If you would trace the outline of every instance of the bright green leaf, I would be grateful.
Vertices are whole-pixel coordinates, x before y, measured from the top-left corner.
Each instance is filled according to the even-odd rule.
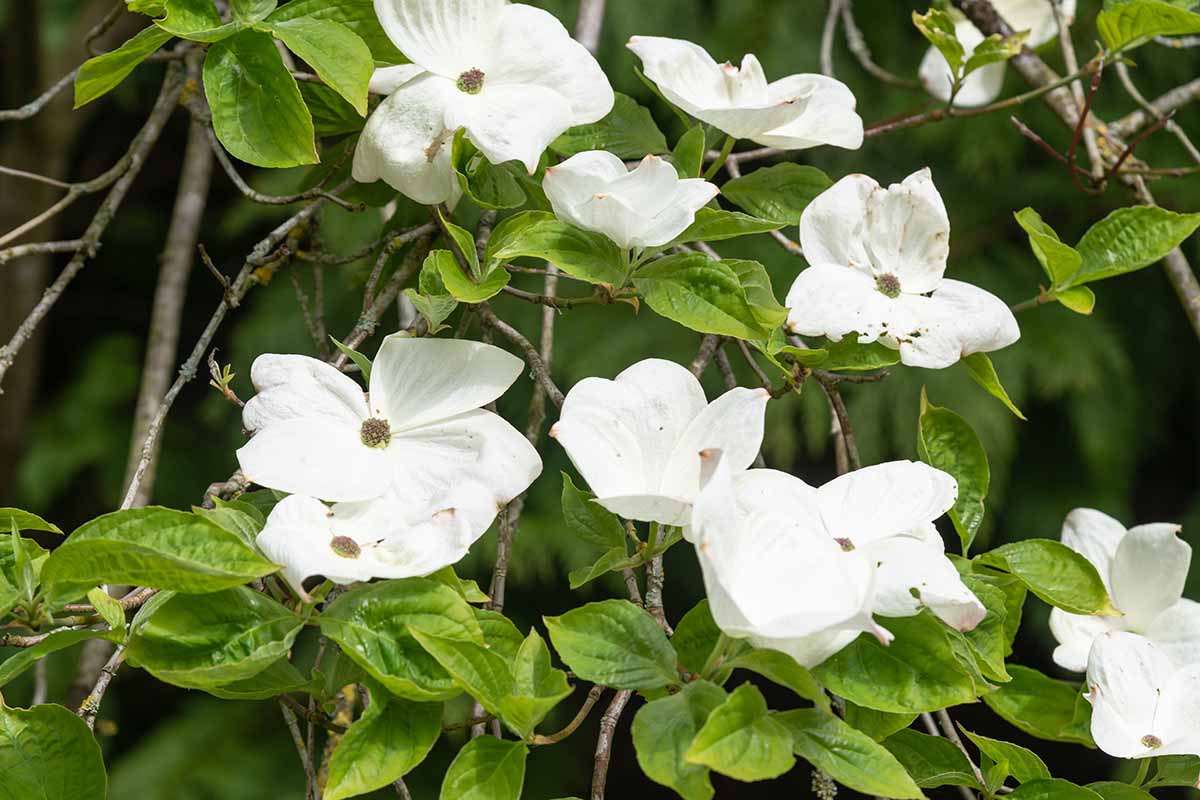
[[[627,95],[616,93],[613,109],[609,114],[597,122],[570,128],[550,144],[550,150],[566,157],[589,150],[608,150],[623,159],[639,159],[645,155],[665,153],[668,149],[666,140],[654,121],[649,111]]]
[[[994,762],[1006,761],[1009,766],[1009,774],[1019,783],[1052,777],[1050,772],[1040,757],[1031,750],[1018,745],[976,734],[963,728],[963,733],[989,758]]]
[[[1200,15],[1161,0],[1133,0],[1117,6],[1102,10],[1096,18],[1097,30],[1107,46],[1112,51],[1127,50],[1144,43],[1155,36],[1170,36],[1200,33]]]
[[[701,333],[711,333],[745,339],[762,339],[767,335],[750,305],[737,273],[725,263],[713,260],[701,253],[686,253],[666,257],[652,262],[638,270],[633,279],[634,285],[650,307],[660,315]]]
[[[617,516],[596,502],[593,495],[577,488],[568,474],[563,471],[562,480],[561,505],[564,519],[569,530],[581,539],[601,547],[610,548],[618,546],[624,547],[626,539],[625,527]]]
[[[1058,286],[1078,271],[1083,258],[1071,247],[1061,241],[1055,231],[1043,221],[1041,217],[1034,209],[1028,207],[1014,214],[1018,223],[1027,234],[1031,249],[1049,279],[1052,286]]]
[[[726,701],[725,691],[707,681],[697,681],[686,685],[681,692],[652,701],[638,710],[632,725],[632,737],[639,765],[648,778],[675,791],[686,800],[709,800],[715,795],[709,779],[709,768],[687,761],[685,755],[699,730],[703,727],[711,712]]]
[[[1030,591],[1046,602],[1074,614],[1093,615],[1116,615],[1103,582],[1093,565],[1080,554],[1058,541],[1043,539],[1030,539],[1003,545],[976,558],[980,564],[1009,572],[1022,580]]]
[[[299,17],[291,19],[275,21],[270,19],[257,25],[257,29],[269,32],[309,65],[325,83],[353,106],[360,115],[365,117],[367,113],[367,87],[374,70],[373,57],[365,42],[349,28],[335,21],[313,17]]]
[[[968,551],[984,519],[984,503],[990,483],[990,472],[987,455],[979,438],[967,421],[951,410],[932,405],[922,388],[918,426],[918,451],[922,460],[954,477],[958,485],[957,499],[949,514],[960,539],[964,555]]]
[[[476,303],[489,299],[499,293],[508,283],[511,277],[507,270],[500,267],[495,268],[481,282],[475,282],[466,275],[454,254],[448,250],[440,249],[429,252],[424,263],[437,269],[438,273],[452,297],[461,302]]]
[[[768,272],[762,264],[756,261],[739,259],[724,259],[720,262],[731,268],[737,276],[744,291],[752,313],[761,327],[766,330],[774,330],[783,325],[787,318],[787,309],[777,301]]]
[[[553,644],[561,658],[580,679],[620,689],[653,689],[677,683],[676,655],[662,630],[647,612],[625,600],[612,599],[585,605],[571,610],[560,616],[544,618]]]
[[[1094,310],[1096,299],[1094,292],[1085,285],[1054,292],[1054,297],[1061,305],[1076,313],[1089,316]]]
[[[1071,783],[1063,779],[1043,778],[1023,783],[1012,792],[1005,797],[1014,800],[1100,800],[1100,795],[1094,791]]]
[[[1092,226],[1075,246],[1083,261],[1079,270],[1069,278],[1067,286],[1075,286],[1135,271],[1156,263],[1177,247],[1200,226],[1200,213],[1180,214],[1155,206],[1135,206],[1116,210]],[[1200,15],[1190,14],[1199,24]]]
[[[884,741],[882,746],[892,754],[921,788],[933,788],[947,785],[977,787],[980,783],[963,751],[946,738],[925,734],[906,728],[896,733]]]
[[[811,701],[826,712],[830,711],[830,701],[823,689],[808,669],[802,666],[790,656],[779,651],[763,649],[755,649],[738,655],[727,663],[730,667],[748,670],[767,678],[773,682],[790,689],[800,697]]]
[[[959,76],[965,56],[965,51],[956,34],[954,22],[947,12],[932,7],[923,16],[916,11],[912,11],[912,22],[921,33],[945,58],[952,75]]]
[[[1015,406],[1001,382],[989,356],[985,353],[979,352],[966,357],[962,361],[972,379],[989,393],[1001,401],[1015,416],[1024,421],[1026,418],[1020,410]]]
[[[268,21],[272,23],[302,18],[328,20],[342,24],[359,36],[368,45],[377,65],[386,65],[408,63],[406,59],[390,40],[379,22],[372,0],[290,0],[270,15]]]
[[[915,720],[917,713],[893,713],[879,711],[862,707],[848,701],[844,701],[844,718],[848,724],[866,734],[876,741],[882,741],[898,731],[905,729]]]
[[[152,24],[132,37],[115,50],[87,60],[80,68],[75,79],[74,107],[78,108],[106,94],[122,82],[147,57],[172,38],[171,34]]]
[[[703,160],[705,152],[705,133],[703,124],[696,124],[690,128],[680,137],[672,151],[672,159],[680,178],[691,179],[700,177],[703,166]]]
[[[792,749],[793,742],[790,730],[769,712],[761,692],[750,683],[739,686],[720,706],[712,710],[704,724],[696,734],[684,757],[688,762],[704,765],[720,773],[742,781],[756,781],[777,777],[791,769],[794,764]]]
[[[721,188],[722,195],[755,217],[790,225],[798,224],[802,213],[809,203],[833,184],[832,180],[822,171],[814,167],[788,163],[758,169],[745,176],[727,181]]]
[[[600,234],[584,231],[559,221],[552,213],[538,211],[518,213],[507,219],[495,228],[487,246],[486,262],[490,265],[525,256],[547,260],[571,276],[593,283],[619,288],[625,283],[627,269],[623,255],[613,242]]]
[[[0,687],[4,686],[20,675],[37,661],[52,653],[65,649],[88,639],[97,638],[114,639],[113,635],[105,631],[77,630],[64,630],[49,634],[45,639],[30,647],[21,649],[0,663]]]
[[[861,793],[892,798],[923,798],[922,793],[901,764],[889,751],[866,735],[829,713],[816,709],[800,709],[779,714],[774,718],[784,724],[792,734],[794,752],[844,785]]]
[[[518,800],[523,786],[527,753],[527,748],[519,742],[499,739],[491,736],[481,736],[470,741],[459,751],[445,774],[438,800]]]
[[[0,800],[102,800],[107,794],[107,778],[100,748],[87,725],[83,720],[61,705],[40,705],[30,709],[10,708],[0,700],[0,777]]]
[[[8,532],[14,526],[19,530],[27,530],[44,531],[53,533],[62,534],[62,530],[57,526],[34,514],[15,508],[0,508],[0,531]]]
[[[776,230],[783,227],[783,223],[756,218],[742,213],[705,207],[697,211],[694,222],[670,243],[660,249],[666,249],[673,245],[699,241],[706,242],[717,241]]]
[[[1021,730],[1037,738],[1078,743],[1093,746],[1088,728],[1076,723],[1075,714],[1076,703],[1082,696],[1078,686],[1062,681],[1052,679],[1033,669],[1011,664],[1007,668],[1013,680],[983,697],[985,703],[1000,716]]]

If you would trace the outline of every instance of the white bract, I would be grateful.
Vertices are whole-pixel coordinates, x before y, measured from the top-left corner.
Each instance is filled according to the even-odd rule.
[[[753,645],[783,651],[805,666],[815,666],[868,631],[886,643],[892,636],[872,620],[872,613],[887,617],[911,617],[926,607],[953,627],[964,631],[974,629],[987,611],[963,583],[952,563],[945,557],[943,543],[932,522],[954,504],[958,486],[951,476],[924,464],[904,461],[867,467],[815,488],[786,473],[759,468],[732,474],[721,460],[695,502],[691,534],[695,543],[714,620],[730,636],[749,639]],[[706,450],[707,461],[718,456]]]
[[[267,557],[282,567],[282,574],[297,593],[304,595],[303,583],[306,578],[319,575],[340,584],[379,578],[400,578],[427,575],[460,560],[483,531],[471,525],[470,518],[483,512],[465,513],[456,508],[446,508],[433,513],[412,514],[404,504],[388,498],[359,503],[340,503],[330,507],[310,496],[290,495],[279,502],[271,512],[257,539],[258,546]],[[477,497],[477,503],[486,504],[491,498]]]
[[[701,179],[680,179],[674,166],[655,155],[647,155],[632,172],[618,156],[606,151],[594,150],[580,153],[546,170],[543,187],[556,215],[561,219],[583,229],[600,232],[624,249],[652,247],[667,244],[693,223],[696,212],[718,194],[719,189],[713,184]]]
[[[1034,49],[1058,36],[1058,28],[1051,0],[992,0],[995,9],[1014,31],[1019,33],[1030,31],[1026,44]],[[954,99],[954,106],[973,107],[987,105],[1001,94],[1007,63],[1002,61],[985,65],[968,74]],[[948,62],[936,47],[930,46],[922,60],[919,69],[919,78],[926,91],[944,103],[949,101],[952,87],[952,76]],[[950,13],[955,23],[955,35],[964,48],[964,63],[986,37],[960,12],[951,8]],[[1076,0],[1062,0],[1061,9],[1065,24],[1070,24],[1074,16]]]
[[[394,333],[383,341],[371,371],[369,399],[354,381],[326,363],[305,356],[264,354],[255,360],[250,374],[258,393],[245,404],[242,424],[255,435],[237,454],[245,477],[263,486],[331,501],[364,501],[387,495],[404,506],[409,514],[431,513],[447,508],[465,508],[472,530],[485,531],[498,509],[527,488],[541,471],[541,459],[525,437],[498,415],[479,408],[500,396],[524,369],[523,361],[496,347],[473,341],[414,338]],[[482,493],[492,500],[488,505],[477,502]]]
[[[1109,632],[1098,636],[1092,647],[1087,669],[1088,699],[1092,706],[1091,733],[1098,747],[1109,755],[1125,758],[1141,758],[1169,755],[1200,755],[1200,664],[1181,667],[1149,639],[1128,632]]]
[[[867,175],[849,175],[815,198],[802,213],[799,231],[804,254],[810,266],[799,274],[787,296],[789,330],[802,335],[826,336],[835,341],[854,333],[860,343],[880,342],[899,351],[902,363],[913,367],[946,368],[969,354],[998,350],[1018,340],[1020,332],[1012,312],[1001,299],[968,283],[945,278],[950,228],[947,212],[927,167],[885,189]]]
[[[498,164],[517,159],[532,175],[546,146],[569,127],[597,121],[610,112],[615,98],[608,80],[591,54],[570,36],[558,20],[545,10],[504,0],[375,0],[375,11],[387,36],[412,63],[377,70],[371,82],[371,92],[390,95],[370,116],[354,155],[353,178],[363,183],[381,179],[418,203],[456,202],[461,192],[450,164],[450,145],[460,127],[489,161]]]
[[[612,380],[590,377],[575,384],[564,399],[559,420],[550,430],[604,507],[626,519],[654,521],[670,525],[687,525],[691,516],[691,504],[700,486],[701,450],[714,447],[724,451],[729,470],[743,470],[752,464],[760,448],[768,393],[765,389],[733,388],[709,404],[700,383],[687,369],[673,362],[649,358],[632,365]]]
[[[1057,608],[1051,610],[1050,627],[1059,644],[1053,655],[1055,662],[1066,669],[1084,671],[1088,665],[1088,655],[1097,636],[1110,631],[1127,631],[1143,635],[1180,666],[1200,662],[1200,603],[1182,597],[1190,564],[1191,547],[1178,536],[1179,525],[1160,523],[1138,526],[1128,530],[1117,520],[1094,509],[1075,509],[1067,516],[1062,529],[1062,542],[1084,556],[1095,566],[1122,616],[1089,616],[1072,614]]]
[[[801,149],[827,144],[850,149],[859,149],[863,140],[863,122],[855,111],[856,101],[851,91],[841,82],[823,75],[796,74],[768,83],[760,63],[753,54],[745,54],[739,68],[729,63],[719,64],[700,46],[685,40],[648,36],[633,36],[627,45],[642,61],[644,74],[655,84],[666,99],[688,114],[717,128],[736,139],[749,139],[764,145],[785,149]]]

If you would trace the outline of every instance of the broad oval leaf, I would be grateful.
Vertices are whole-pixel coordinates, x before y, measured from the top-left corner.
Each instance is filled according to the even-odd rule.
[[[1187,239],[1200,225],[1200,213],[1180,214],[1155,206],[1137,206],[1118,209],[1092,226],[1079,241],[1075,248],[1083,259],[1079,269],[1067,282],[1067,286],[1075,286],[1131,272],[1154,264]],[[1180,11],[1189,14],[1200,23],[1200,15]]]
[[[527,754],[527,747],[519,742],[487,736],[481,736],[470,741],[458,752],[445,774],[438,800],[518,800],[523,786]]]
[[[0,533],[9,533],[14,526],[18,531],[29,530],[42,531],[61,534],[62,532],[60,528],[39,516],[20,509],[7,508],[0,508]]]
[[[1093,790],[1073,784],[1065,780],[1050,778],[1043,778],[1023,783],[1007,796],[1013,800],[1102,800],[1101,796]]]
[[[498,294],[508,283],[511,277],[507,270],[498,266],[494,268],[481,280],[477,282],[468,277],[464,272],[456,257],[448,250],[441,249],[430,252],[425,263],[436,269],[449,293],[458,301],[469,303],[477,303],[482,302]]]
[[[360,115],[366,117],[368,84],[374,70],[374,62],[370,49],[360,37],[344,25],[332,20],[313,17],[298,17],[285,20],[268,20],[255,27],[270,33],[285,44],[294,53],[310,65],[320,78],[353,106]]]
[[[706,242],[717,241],[776,230],[784,226],[782,222],[760,219],[743,213],[705,207],[698,210],[695,216],[695,221],[669,244],[659,249],[666,249],[673,245],[699,241]]]
[[[305,18],[328,20],[342,24],[356,34],[368,45],[377,65],[403,64],[408,61],[389,39],[377,17],[372,0],[290,0],[273,12],[268,18],[269,23]]]
[[[87,60],[80,68],[75,78],[74,97],[74,107],[78,108],[106,94],[122,82],[147,57],[172,38],[172,34],[154,25],[150,25],[123,43],[119,48]]]
[[[986,755],[994,762],[1008,762],[1010,775],[1019,783],[1051,777],[1050,771],[1040,757],[1032,751],[1022,746],[976,734],[963,728],[963,733]]]
[[[769,712],[761,692],[748,682],[738,687],[723,703],[712,711],[685,753],[686,761],[706,766],[720,773],[742,781],[755,781],[779,777],[794,766],[791,731]]]
[[[581,230],[558,220],[553,214],[541,211],[528,211],[508,218],[494,229],[486,251],[486,263],[490,265],[525,256],[547,260],[572,276],[591,283],[620,288],[625,282],[627,269],[623,255],[616,244],[601,234]]]
[[[715,795],[709,779],[709,767],[687,761],[685,755],[697,732],[703,727],[711,712],[726,701],[726,693],[714,684],[702,680],[688,684],[681,692],[654,700],[638,710],[632,725],[632,737],[638,763],[648,778],[675,791],[686,800],[709,800]]]
[[[638,159],[648,154],[661,154],[668,150],[667,143],[648,110],[626,95],[615,92],[615,102],[609,114],[597,122],[570,128],[550,144],[550,149],[557,154],[568,156],[591,150],[608,150],[623,159]]]
[[[597,546],[609,548],[618,546],[625,547],[626,531],[619,518],[613,513],[594,501],[595,496],[576,487],[570,476],[563,472],[562,479],[561,504],[564,520],[568,528],[580,538]]]
[[[214,130],[222,144],[232,155],[245,162],[262,167],[286,167],[319,162],[315,148],[315,133],[311,115],[304,103],[295,80],[285,66],[271,36],[258,31],[246,30],[212,45],[206,57],[203,70],[205,91],[212,113]]]
[[[928,788],[950,785],[977,788],[981,785],[966,755],[954,744],[946,738],[921,733],[907,728],[898,732],[886,739],[882,744],[898,761],[919,787]]]
[[[803,211],[813,199],[831,186],[833,182],[825,173],[814,167],[788,163],[784,163],[758,169],[745,176],[727,181],[721,188],[722,195],[754,216],[766,220],[792,225],[798,224]]]
[[[641,267],[634,275],[633,283],[648,305],[658,314],[699,332],[730,336],[743,339],[764,339],[768,335],[749,303],[738,275],[730,266],[699,253],[684,253],[665,257]]]
[[[865,794],[893,798],[919,798],[924,797],[917,785],[892,753],[866,735],[829,713],[818,709],[800,709],[779,714],[774,718],[787,727],[793,738],[794,752],[845,786]]]
[[[1000,716],[1021,730],[1033,736],[1044,739],[1077,743],[1093,747],[1089,727],[1076,719],[1076,708],[1079,702],[1086,703],[1078,686],[1050,678],[1034,669],[1010,664],[1007,668],[1013,680],[983,697],[985,703]]]
[[[148,671],[161,681],[186,688],[208,688],[252,677],[285,656],[303,625],[303,619],[269,597],[246,587],[202,595],[176,594],[132,635],[126,648],[130,663]]]
[[[954,506],[948,513],[960,538],[963,554],[967,553],[982,523],[984,515],[984,503],[990,483],[990,472],[987,455],[980,440],[966,420],[951,410],[935,406],[929,403],[923,388],[918,423],[918,451],[922,460],[954,477],[958,485],[958,495]]]
[[[1091,615],[1116,615],[1103,581],[1092,564],[1086,558],[1060,542],[1046,539],[1030,539],[1004,545],[977,557],[979,564],[1007,571],[1020,579],[1031,592],[1046,602],[1074,614]]]
[[[1133,0],[1102,10],[1097,17],[1096,22],[1098,32],[1110,50],[1117,51],[1130,49],[1144,43],[1154,36],[1170,36],[1200,33],[1200,15],[1161,0]]]
[[[621,689],[654,689],[677,683],[676,655],[662,630],[646,611],[625,600],[613,599],[588,604],[570,611],[560,616],[544,618],[553,644],[561,658],[580,679]]]
[[[159,507],[147,507],[120,511],[99,517],[78,528],[49,557],[42,568],[41,581],[52,597],[70,600],[100,583],[139,585],[188,593],[214,592],[242,584],[274,572],[277,568],[236,536],[193,514]]]
[[[54,704],[40,705],[30,709],[11,708],[0,702],[0,780],[0,800],[80,800],[105,797],[107,793],[106,771],[99,746],[85,722],[63,706]]]

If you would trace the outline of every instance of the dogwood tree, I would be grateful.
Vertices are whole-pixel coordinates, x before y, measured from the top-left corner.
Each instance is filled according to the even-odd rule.
[[[1200,16],[1178,0],[1107,0],[1094,19],[1101,40],[1076,51],[1072,0],[953,0],[912,16],[914,41],[928,40],[918,79],[933,99],[925,109],[877,122],[830,69],[768,80],[755,54],[722,63],[698,44],[648,31],[627,42],[657,111],[683,120],[683,133],[671,144],[646,108],[614,90],[594,56],[606,3],[581,0],[574,35],[548,10],[503,0],[128,0],[109,16],[138,15],[143,28],[115,50],[94,56],[26,107],[0,113],[8,125],[35,115],[55,93],[73,88],[76,106],[99,102],[136,69],[165,71],[145,124],[118,165],[90,183],[63,184],[14,164],[4,175],[64,187],[63,200],[0,237],[0,263],[34,253],[71,253],[69,263],[0,352],[0,377],[96,249],[171,115],[188,116],[198,159],[215,160],[250,201],[300,207],[243,256],[233,276],[198,251],[224,295],[143,433],[122,506],[65,534],[51,520],[17,508],[0,508],[0,644],[16,649],[0,665],[1,688],[54,652],[82,643],[109,656],[79,662],[87,697],[69,710],[43,691],[29,709],[0,701],[0,797],[81,800],[106,797],[106,770],[92,731],[112,678],[125,668],[220,698],[266,700],[279,705],[311,799],[337,800],[385,789],[408,798],[405,780],[442,736],[468,730],[440,781],[442,800],[517,800],[531,751],[557,745],[600,716],[591,773],[556,790],[603,800],[615,737],[630,737],[643,776],[688,800],[711,799],[713,772],[740,782],[775,780],[804,762],[822,799],[841,791],[915,800],[930,790],[989,800],[1135,800],[1163,787],[1200,786],[1200,605],[1183,595],[1192,551],[1176,524],[1126,525],[1089,508],[1042,521],[1063,534],[973,550],[989,491],[988,453],[966,418],[922,395],[912,427],[920,460],[862,464],[841,390],[850,382],[868,392],[892,370],[959,370],[1022,419],[988,353],[1021,346],[1021,318],[1052,302],[1087,316],[1097,300],[1089,285],[1163,262],[1190,321],[1200,332],[1200,286],[1178,246],[1200,226],[1200,211],[1156,206],[1147,180],[1193,174],[1199,167],[1150,167],[1135,149],[1199,92],[1194,81],[1151,102],[1132,91],[1130,117],[1106,123],[1091,108],[1099,82],[1200,33]],[[956,215],[927,166],[893,153],[907,179],[887,187],[866,174],[829,175],[801,162],[810,148],[843,148],[929,124],[1015,110],[1044,103],[1067,125],[1067,140],[1017,124],[1084,192],[1127,186],[1130,204],[1092,222],[1072,247],[1031,208],[1011,210],[1045,276],[1008,299],[953,277],[950,243]],[[258,353],[246,381],[216,361],[212,338],[245,296],[300,259],[327,266],[371,257],[356,325],[339,340],[314,323],[315,353]],[[527,491],[537,482],[561,483],[561,532],[598,552],[563,579],[574,589],[616,572],[628,593],[578,605],[524,630],[505,615],[508,569]],[[164,421],[205,362],[215,390],[239,408],[245,437],[233,476],[217,476],[189,510],[147,504]],[[690,364],[654,356],[561,389],[553,361],[555,326],[571,326],[581,305],[621,326],[634,308],[695,332]],[[839,476],[825,483],[763,460],[770,403],[797,393],[818,393],[831,410]],[[961,728],[956,707],[980,701],[1011,730],[1139,762],[1123,782],[1069,783],[1031,749]],[[1013,647],[1026,605],[1048,604],[1055,662],[1078,677],[1063,681],[1023,665]],[[328,248],[315,232],[314,217],[327,205],[383,218],[383,236],[355,252]],[[780,24],[824,24],[828,48],[843,27],[864,69],[892,81],[863,48],[850,0],[810,3]],[[24,242],[27,233],[86,193],[106,194],[79,239]],[[789,286],[775,288],[762,262],[721,257],[714,242],[770,236],[791,268]],[[675,602],[662,565],[669,549],[690,550],[707,597],[689,609]],[[240,177],[241,164],[270,169],[309,166],[304,190],[288,197],[257,193]],[[490,529],[498,532],[491,584],[461,578],[454,568]],[[494,403],[520,381],[533,386],[527,417],[505,420]],[[523,331],[504,317],[516,303],[542,307],[541,331]],[[568,457],[574,473],[546,474],[544,453]],[[710,400],[699,378],[720,371],[726,391]],[[1061,47],[1068,72],[1054,72],[1038,52]],[[741,386],[729,356],[745,362],[757,380]],[[788,701],[768,704],[764,684],[777,684]],[[1003,97],[1010,72],[1029,86]],[[47,550],[27,532],[62,536]]]

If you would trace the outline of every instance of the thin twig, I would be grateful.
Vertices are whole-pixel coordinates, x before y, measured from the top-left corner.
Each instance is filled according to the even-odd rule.
[[[95,41],[106,33],[111,28],[127,9],[126,0],[117,0],[113,7],[100,22],[87,32],[83,41],[85,47],[93,57],[101,55],[105,52],[95,46]]]
[[[611,701],[600,721],[600,729],[595,750],[593,775],[590,800],[604,800],[608,769],[611,758],[612,741],[618,721],[632,695],[632,690],[619,690]]]
[[[589,692],[581,708],[574,718],[563,728],[556,733],[544,736],[540,735],[534,736],[533,745],[548,745],[556,743],[568,737],[583,723],[605,689],[604,685],[595,685]]]
[[[0,166],[0,175],[5,175],[17,178],[41,183],[58,188],[70,190],[74,185],[71,183],[28,171],[2,166]]]
[[[522,333],[498,317],[485,302],[478,305],[481,320],[511,341],[521,350],[535,380],[543,385],[550,400],[556,408],[562,405],[564,396],[551,377],[548,367],[537,350]]]
[[[15,246],[0,251],[0,264],[27,256],[32,255],[59,253],[76,252],[88,245],[83,239],[33,243]]]
[[[63,77],[37,98],[24,106],[16,109],[6,110],[0,110],[0,121],[25,120],[37,114],[56,96],[65,88],[73,85],[78,69],[76,68]]]
[[[594,55],[597,51],[602,28],[605,9],[605,0],[580,0],[573,37]]]
[[[1161,112],[1150,102],[1141,93],[1133,82],[1125,62],[1117,62],[1116,70],[1123,87],[1133,100],[1155,120],[1162,120],[1172,112]],[[1200,165],[1200,151],[1192,141],[1182,127],[1172,120],[1166,120],[1165,129],[1176,137],[1192,159]],[[1119,126],[1120,122],[1114,123],[1114,127]],[[1196,84],[1200,85],[1200,79]]]
[[[286,702],[289,698],[285,695],[279,698],[279,705],[281,712],[289,731],[306,776],[306,800],[317,800],[317,781],[316,774],[305,743],[298,725],[297,716],[292,707]]]
[[[847,0],[829,0],[828,6],[820,43],[820,65],[822,74],[829,77],[834,77],[833,52],[833,45],[840,14]]]
[[[125,645],[119,645],[102,668],[91,692],[80,705],[77,713],[85,722],[90,730],[94,728],[95,720],[104,696],[112,680],[125,658]]]
[[[864,70],[880,81],[895,86],[911,89],[922,89],[918,81],[898,76],[878,65],[874,60],[863,35],[853,15],[853,0],[848,0],[844,4],[841,12],[847,46],[855,56]]]
[[[705,370],[719,348],[722,341],[722,337],[714,334],[705,334],[702,338],[697,354],[692,361],[689,368],[692,374],[698,378]]]

